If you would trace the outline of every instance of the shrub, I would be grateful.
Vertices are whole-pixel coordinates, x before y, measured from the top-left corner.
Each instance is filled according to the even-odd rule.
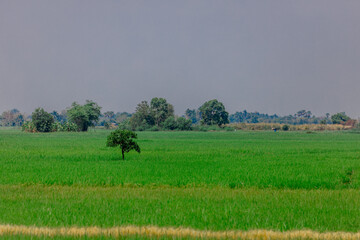
[[[32,121],[27,121],[23,123],[22,127],[22,131],[31,132],[35,132],[37,131],[35,126]]]
[[[179,130],[185,131],[192,130],[192,121],[188,119],[186,119],[183,117],[179,117],[176,121],[178,131]]]
[[[163,128],[167,130],[173,130],[177,129],[177,123],[174,117],[169,117],[164,121],[163,126]]]
[[[42,132],[50,132],[52,129],[52,125],[54,122],[54,117],[49,113],[48,113],[41,108],[37,108],[32,114],[32,121],[37,131]]]
[[[223,128],[225,129],[223,130],[228,131],[232,131],[236,130],[232,127],[227,126]]]
[[[290,125],[286,125],[286,124],[282,126],[282,130],[284,131],[288,131],[290,127],[288,126]]]
[[[161,128],[157,126],[154,126],[146,130],[151,131],[160,131],[161,129]]]

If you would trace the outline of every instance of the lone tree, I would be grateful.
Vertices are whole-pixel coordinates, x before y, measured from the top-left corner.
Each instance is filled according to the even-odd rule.
[[[107,139],[107,146],[110,147],[114,147],[118,146],[121,148],[122,154],[122,158],[124,161],[124,154],[130,152],[128,151],[134,150],[140,153],[140,149],[139,145],[132,139],[136,139],[137,137],[136,133],[133,132],[128,130],[122,130],[118,129],[110,133]]]
[[[94,126],[95,124],[99,119],[99,117],[101,113],[100,111],[101,107],[96,103],[92,101],[86,100],[86,104],[84,105],[79,105],[79,104],[75,102],[73,103],[71,108],[67,111],[68,116],[70,121],[74,123],[78,126],[78,131],[87,131],[89,126]]]
[[[215,125],[221,126],[221,125],[229,123],[228,114],[225,110],[223,103],[219,102],[219,101],[215,99],[205,102],[199,109],[199,110],[201,117],[202,118],[201,123],[205,125]]]
[[[51,114],[47,112],[42,108],[37,108],[32,114],[32,121],[35,127],[38,132],[50,132],[52,129],[52,125],[54,122],[54,118]]]

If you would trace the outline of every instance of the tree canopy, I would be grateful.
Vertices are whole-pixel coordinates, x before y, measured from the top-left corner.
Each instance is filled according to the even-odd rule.
[[[122,154],[122,158],[124,161],[124,154],[130,152],[128,151],[134,150],[140,153],[140,149],[139,145],[132,139],[136,139],[137,137],[136,133],[133,132],[128,130],[122,130],[118,129],[112,132],[111,132],[107,139],[107,146],[110,147],[115,147],[119,146],[121,148]]]
[[[155,126],[162,127],[166,119],[170,117],[174,117],[174,109],[172,105],[167,102],[165,98],[153,98],[149,105],[147,101],[143,101],[137,105],[136,111],[132,116],[130,120],[130,124],[132,129],[143,130]]]
[[[221,126],[221,125],[229,123],[228,115],[223,104],[217,100],[215,99],[205,102],[199,109],[200,114],[202,121],[201,119],[202,124],[207,125],[216,125]]]
[[[333,124],[342,124],[349,120],[351,118],[349,117],[344,113],[346,112],[340,112],[342,113],[338,113],[331,116],[331,121],[332,119]]]
[[[54,118],[51,114],[47,112],[42,108],[37,108],[32,114],[32,121],[35,127],[38,132],[50,132],[52,129],[52,125],[54,122]]]
[[[88,100],[86,100],[86,104],[82,105],[78,104],[79,103],[74,102],[71,107],[67,112],[69,120],[74,123],[78,126],[78,131],[87,131],[89,126],[94,126],[95,124],[99,119],[101,107],[96,103],[92,101]]]

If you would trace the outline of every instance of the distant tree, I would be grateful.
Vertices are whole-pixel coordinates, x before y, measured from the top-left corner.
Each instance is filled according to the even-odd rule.
[[[299,111],[295,114],[295,117],[302,118],[310,118],[312,115],[311,111],[301,110]]]
[[[226,112],[224,105],[220,102],[218,100],[214,99],[206,102],[199,108],[199,111],[201,115],[202,120],[202,124],[207,125],[216,125],[221,126],[221,125],[229,123],[228,116],[228,112]]]
[[[120,123],[125,122],[123,121],[127,121],[131,118],[132,114],[127,112],[119,112],[115,114],[115,122],[119,124]]]
[[[94,126],[95,124],[99,119],[101,107],[96,103],[92,101],[87,100],[85,105],[79,105],[78,103],[74,102],[71,107],[67,112],[70,121],[74,123],[78,126],[78,131],[87,131],[89,126]]]
[[[150,104],[151,110],[153,114],[155,122],[155,125],[160,126],[166,119],[170,117],[174,117],[174,109],[172,105],[168,103],[167,103],[166,99],[162,98],[153,98]]]
[[[194,124],[196,124],[199,120],[199,116],[197,115],[199,115],[197,111],[194,109],[190,110],[192,109],[186,109],[185,114],[186,119],[192,120],[190,121]]]
[[[105,122],[104,125],[105,130],[106,129],[110,129],[111,124],[109,122]]]
[[[143,101],[137,105],[136,112],[131,116],[130,123],[132,129],[143,130],[147,129],[154,126],[161,127],[167,118],[174,117],[174,109],[171,104],[167,103],[166,99],[162,98],[153,98],[151,101],[150,106],[147,101]]]
[[[169,117],[164,121],[163,126],[163,128],[167,130],[173,130],[177,129],[178,125],[177,127],[177,122],[174,117]]]
[[[54,122],[54,118],[51,114],[47,112],[42,108],[37,108],[32,114],[32,121],[35,127],[38,132],[50,132],[52,129],[52,125]]]
[[[134,150],[140,153],[140,149],[139,145],[132,139],[136,139],[137,137],[136,133],[133,132],[128,130],[122,130],[118,129],[110,133],[107,139],[107,146],[110,147],[115,147],[119,146],[121,148],[122,154],[122,158],[124,161],[124,154],[130,152],[128,151]]]
[[[132,116],[130,120],[130,124],[133,130],[134,129],[135,129],[142,126],[142,127],[147,126],[153,126],[155,122],[154,119],[152,111],[147,101],[143,101],[137,105],[136,110],[136,111]]]
[[[14,109],[7,111],[3,112],[1,116],[0,115],[1,125],[4,126],[21,126],[24,122],[24,115],[19,112],[19,110],[15,109]]]
[[[64,111],[63,110],[60,114],[56,111],[54,111],[50,113],[54,117],[55,121],[62,123],[65,123],[67,121],[66,112]]]
[[[343,124],[351,118],[349,117],[344,113],[346,112],[339,112],[341,113],[337,113],[331,116],[331,121],[332,119],[333,124]]]
[[[113,120],[111,119],[115,118],[115,113],[112,111],[108,111],[103,114],[105,118],[109,119],[107,120]]]
[[[179,117],[179,119],[178,117],[176,121],[177,129],[180,130],[185,131],[192,130],[191,124],[192,126],[192,121],[188,119],[186,119],[183,117]]]

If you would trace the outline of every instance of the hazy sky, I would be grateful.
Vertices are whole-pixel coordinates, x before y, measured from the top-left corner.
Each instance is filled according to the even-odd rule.
[[[134,112],[136,105],[143,100],[149,100],[153,97],[164,97],[174,105],[176,113],[182,115],[187,108],[198,108],[204,101],[216,98],[223,102],[229,112],[246,110],[281,114],[292,114],[301,109],[310,110],[317,115],[345,111],[352,117],[360,117],[360,0],[270,0],[227,1],[195,0],[162,1],[68,0],[49,1],[45,0],[0,0],[0,112],[13,108],[30,113],[37,107],[43,107],[48,111],[66,109],[74,100],[83,103],[87,98],[95,101],[106,110]]]

